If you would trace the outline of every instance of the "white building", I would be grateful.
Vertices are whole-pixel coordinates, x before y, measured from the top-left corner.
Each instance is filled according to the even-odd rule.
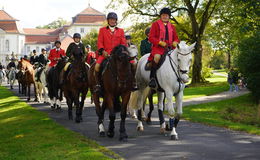
[[[103,25],[106,18],[104,14],[96,10],[89,6],[89,7],[84,10],[71,19],[73,20],[70,25],[66,25],[60,28],[56,29],[47,29],[25,28],[20,28],[19,24],[19,20],[15,19],[6,12],[4,10],[0,10],[0,62],[5,65],[6,65],[8,58],[11,58],[11,54],[13,53],[19,58],[25,55],[29,55],[34,49],[39,53],[41,50],[41,48],[51,49],[53,47],[56,40],[60,40],[62,44],[62,48],[66,50],[68,45],[73,41],[72,37],[74,33],[80,33],[83,37],[89,32],[93,29],[98,30]]]

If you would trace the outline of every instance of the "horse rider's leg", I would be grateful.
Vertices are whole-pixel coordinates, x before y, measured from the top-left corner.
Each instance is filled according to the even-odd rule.
[[[178,135],[176,131],[177,126],[183,112],[182,109],[182,104],[183,94],[183,90],[182,90],[175,96],[177,111],[177,115],[175,117],[173,122],[171,123],[173,123],[173,127],[171,133],[171,138],[172,140],[176,140],[178,139]]]
[[[132,90],[137,90],[138,89],[137,82],[135,76],[137,66],[137,62],[135,59],[134,62],[131,63],[131,70],[133,77],[133,84],[132,88],[133,86]]]
[[[127,135],[125,127],[125,121],[126,117],[127,105],[130,97],[130,93],[126,93],[122,95],[122,100],[121,115],[120,130],[119,129],[120,133],[120,137],[119,140],[122,141],[127,141],[128,136]]]
[[[114,99],[112,95],[110,94],[109,94],[105,97],[107,105],[107,106],[109,110],[109,120],[110,118],[108,133],[107,131],[107,136],[111,138],[114,137],[114,123],[116,116],[114,109],[113,99]]]
[[[164,134],[166,131],[166,126],[164,117],[163,112],[164,105],[163,103],[164,97],[164,93],[162,92],[157,92],[158,98],[158,113],[160,124],[160,133]]]
[[[149,87],[153,88],[157,88],[155,87],[157,86],[155,77],[156,75],[157,66],[161,57],[161,55],[159,54],[155,54],[154,57],[152,64],[150,76],[150,80],[151,79],[149,83]]]

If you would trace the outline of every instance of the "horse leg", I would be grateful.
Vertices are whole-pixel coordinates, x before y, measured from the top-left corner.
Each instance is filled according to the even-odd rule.
[[[34,87],[35,99],[34,101],[36,102],[39,101],[37,96],[37,92],[36,89],[37,91],[36,84],[37,86],[36,82],[33,83]]]
[[[59,110],[61,109],[61,102],[63,98],[62,95],[62,89],[60,88],[59,90],[58,88],[57,95],[56,101],[57,99],[56,104],[56,109]]]
[[[80,109],[80,121],[83,121],[82,114],[83,109],[84,105],[85,97],[86,99],[87,90],[83,92],[82,92],[81,96]]]
[[[104,137],[105,135],[105,129],[103,123],[104,117],[105,105],[104,103],[106,102],[103,102],[102,107],[101,109],[99,98],[96,92],[95,94],[94,92],[93,96],[93,100],[96,107],[96,113],[98,117],[98,128],[99,136]]]
[[[120,130],[119,129],[120,133],[120,137],[119,140],[122,141],[127,141],[128,136],[126,132],[125,126],[125,122],[127,107],[128,102],[130,97],[130,93],[125,94],[127,95],[122,96],[122,100],[121,115]]]
[[[28,91],[27,93],[28,95],[27,101],[30,101],[30,83],[27,85],[28,89],[27,87]]]
[[[114,136],[114,122],[116,117],[113,104],[113,98],[114,100],[113,96],[109,95],[108,95],[106,99],[107,104],[109,111],[109,120],[110,118],[109,127],[107,134],[108,137],[113,138]]]
[[[175,120],[171,120],[172,129],[171,136],[171,140],[178,140],[178,135],[176,131],[177,126],[183,112],[182,111],[182,103],[183,95],[183,91],[180,91],[179,94],[178,93],[175,97],[177,110],[177,114],[174,119]]]
[[[157,92],[158,98],[158,113],[160,124],[160,133],[164,134],[166,131],[165,118],[164,120],[163,110],[164,106],[163,103],[164,97],[164,93],[160,92]]]
[[[72,98],[73,97],[70,96],[66,97],[66,101],[68,106],[68,116],[69,120],[73,120],[72,108],[73,100],[72,102]]]
[[[149,111],[147,115],[146,122],[146,123],[150,125],[151,123],[151,115],[154,109],[153,100],[153,92],[152,94],[153,90],[151,90],[148,96],[149,102]]]
[[[145,101],[144,97],[146,97],[142,94],[144,94],[144,89],[140,90],[138,90],[137,93],[137,98],[138,96],[137,101],[137,109],[138,107],[137,115],[138,123],[137,127],[137,131],[143,131],[144,129],[142,122],[142,112],[141,110],[143,106],[144,101]]]
[[[79,99],[79,93],[74,93],[75,97],[74,95],[74,103],[76,106],[76,117],[75,121],[76,123],[80,123],[81,119],[81,117],[80,113],[81,115],[80,111],[80,107],[79,104],[80,106]]]

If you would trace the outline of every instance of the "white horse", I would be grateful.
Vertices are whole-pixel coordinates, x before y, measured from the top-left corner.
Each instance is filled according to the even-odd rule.
[[[35,78],[36,80],[35,79],[36,92],[36,96],[39,103],[43,103],[41,102],[48,103],[50,101],[48,95],[48,90],[46,86],[47,86],[46,76],[48,69],[48,67],[46,66],[42,67],[44,68],[41,67],[36,70],[36,72],[38,72],[42,69],[41,68],[43,69],[40,74],[39,77],[38,81],[36,76]],[[43,97],[43,93],[44,95],[44,100]]]
[[[160,123],[160,129],[161,133],[165,133],[166,124],[164,118],[163,113],[167,114],[169,117],[170,128],[172,129],[171,134],[171,139],[178,139],[178,135],[176,131],[176,128],[182,114],[182,105],[183,91],[186,83],[190,80],[188,75],[192,59],[191,51],[193,50],[196,43],[193,43],[190,47],[182,40],[177,46],[176,50],[172,50],[167,53],[165,61],[157,71],[156,74],[159,84],[164,91],[165,92],[157,92],[158,98],[158,111]],[[137,130],[143,131],[143,126],[141,116],[141,109],[143,106],[144,101],[145,101],[150,90],[148,86],[150,79],[150,71],[145,70],[145,65],[146,65],[149,54],[146,54],[139,60],[136,73],[136,77],[138,84],[139,90],[133,92],[129,101],[129,106],[138,109],[138,123]],[[176,106],[173,106],[173,96],[175,96]],[[164,108],[164,95],[166,99],[166,105]]]
[[[10,88],[13,89],[13,86],[15,82],[16,78],[16,69],[13,67],[11,67],[9,72],[8,75],[8,80],[10,84]]]
[[[2,69],[0,69],[0,87],[5,77],[5,71]]]

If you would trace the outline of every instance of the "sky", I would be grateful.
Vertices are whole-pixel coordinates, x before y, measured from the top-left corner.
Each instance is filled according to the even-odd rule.
[[[58,19],[60,17],[70,22],[74,16],[82,11],[88,7],[88,3],[93,8],[103,13],[107,14],[112,9],[105,9],[106,5],[111,1],[109,0],[0,0],[0,9],[5,8],[3,9],[13,17],[19,20],[20,26],[23,28],[35,28],[36,26],[49,24],[53,21]],[[121,16],[120,11],[117,11],[119,18],[119,20]]]

